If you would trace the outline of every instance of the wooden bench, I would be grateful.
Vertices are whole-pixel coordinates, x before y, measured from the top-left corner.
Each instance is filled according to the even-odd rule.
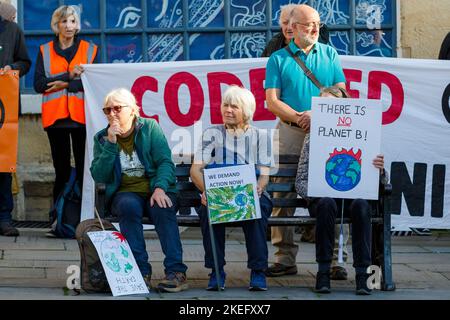
[[[385,209],[387,203],[387,199],[391,192],[391,184],[385,185],[380,184],[379,201],[370,201],[372,212],[372,264],[381,267],[382,276],[381,289],[385,291],[392,291],[396,289],[392,277],[391,238],[391,218]],[[199,191],[189,179],[190,169],[190,164],[178,163],[176,167],[179,212],[177,219],[179,226],[200,227],[199,216],[191,214],[191,208],[199,207],[200,203]],[[307,208],[306,201],[300,198],[293,199],[273,198],[273,192],[285,193],[296,192],[294,182],[297,170],[298,156],[287,156],[280,156],[279,162],[283,167],[271,173],[271,177],[285,177],[290,179],[290,182],[280,183],[269,182],[266,189],[272,197],[274,207],[291,208]],[[312,225],[316,222],[315,218],[302,216],[284,217],[272,217],[268,219],[268,226],[287,226]],[[96,206],[101,216],[111,221],[118,221],[116,217],[112,217],[105,208],[104,193],[104,186],[96,184]],[[142,223],[151,223],[148,217],[144,217]],[[229,223],[230,227],[240,226],[240,223]],[[350,218],[344,218],[344,223],[351,223]],[[340,223],[341,218],[337,218],[335,223]]]

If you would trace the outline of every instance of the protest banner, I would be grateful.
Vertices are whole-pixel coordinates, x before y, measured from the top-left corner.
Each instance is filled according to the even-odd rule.
[[[16,172],[18,133],[18,116],[19,82],[19,72],[15,70],[8,71],[1,71],[0,74],[0,172]]]
[[[441,144],[450,134],[450,65],[448,61],[437,60],[340,56],[347,82],[347,88],[352,97],[380,100],[383,108],[381,153],[385,155],[385,166],[391,177],[392,189],[388,210],[392,215],[392,225],[398,230],[406,230],[410,227],[423,228],[450,228],[450,149]],[[93,217],[94,195],[94,186],[89,170],[92,159],[93,135],[108,124],[101,109],[104,97],[112,89],[122,87],[130,89],[137,98],[142,117],[152,117],[158,119],[174,155],[192,154],[205,128],[221,123],[220,114],[221,94],[229,84],[238,84],[250,89],[256,98],[256,109],[252,123],[259,128],[274,129],[278,120],[266,109],[264,85],[266,58],[234,59],[203,61],[187,61],[129,64],[100,64],[84,65],[85,71],[81,76],[85,92],[85,102],[87,129],[86,157],[83,196],[82,220]]]
[[[218,168],[204,169],[205,188],[208,206],[209,216],[211,224],[232,222],[249,220],[261,218],[259,202],[256,185],[255,165],[247,164],[249,165],[241,165],[222,167]]]
[[[379,171],[373,166],[372,161],[380,152],[381,130],[381,117],[382,113],[380,101],[365,99],[342,99],[313,97],[312,102],[311,128],[310,135],[310,151],[308,171],[308,196],[315,197],[378,199]]]
[[[125,238],[120,232],[114,231],[98,231],[87,233],[96,249],[103,267],[105,271],[108,282],[112,292],[113,296],[119,296],[137,294],[148,294],[149,292],[144,280],[140,272],[131,250]]]

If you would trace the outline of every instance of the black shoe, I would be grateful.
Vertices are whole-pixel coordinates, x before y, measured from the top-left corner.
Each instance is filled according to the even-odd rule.
[[[274,264],[267,269],[266,269],[265,273],[267,277],[277,277],[285,275],[293,275],[297,274],[297,266],[286,266],[279,263],[274,263]]]
[[[326,294],[331,292],[330,279],[330,273],[328,272],[318,272],[316,276],[316,281],[315,292],[320,293]]]
[[[0,235],[7,236],[19,236],[19,232],[18,229],[12,226],[11,222],[1,222],[0,225]]]
[[[363,273],[361,274],[356,274],[355,281],[356,279],[356,295],[371,295],[371,292],[372,290],[368,288],[367,282],[369,277],[369,274]]]

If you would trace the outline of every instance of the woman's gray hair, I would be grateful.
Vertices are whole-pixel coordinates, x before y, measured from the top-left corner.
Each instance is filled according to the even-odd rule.
[[[104,99],[103,106],[104,107],[106,107],[111,102],[118,105],[131,107],[130,108],[133,110],[133,114],[137,117],[139,116],[139,110],[140,110],[135,97],[132,92],[125,88],[116,88],[118,89],[114,89],[107,94]]]
[[[255,98],[251,91],[247,89],[234,85],[232,85],[224,92],[222,100],[222,106],[226,104],[231,105],[236,105],[242,109],[244,118],[244,122],[247,123],[253,118],[254,113],[256,109],[256,103]]]
[[[290,19],[288,20],[291,20],[292,16],[292,12],[295,8],[297,5],[298,4],[289,3],[291,4],[282,5],[280,8],[280,13],[279,22],[278,20],[280,27],[282,24],[281,17],[283,12],[287,12]]]
[[[51,27],[55,34],[58,35],[59,33],[58,23],[65,18],[66,18],[73,15],[74,16],[77,27],[77,29],[76,33],[80,32],[81,27],[80,18],[78,11],[76,7],[71,5],[63,5],[56,9],[53,13],[51,21]]]

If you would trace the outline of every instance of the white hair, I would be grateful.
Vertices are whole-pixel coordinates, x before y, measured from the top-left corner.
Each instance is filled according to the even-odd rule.
[[[77,9],[76,6],[68,5],[63,5],[56,9],[53,13],[51,21],[51,27],[55,34],[58,35],[59,33],[58,23],[65,18],[69,17],[73,15],[75,19],[75,22],[77,26],[76,29],[76,33],[78,33],[79,32],[81,28],[80,17]]]
[[[280,11],[279,24],[281,27],[282,23],[281,19],[282,13],[287,12],[290,19],[292,15],[292,12],[295,8],[297,5],[298,4],[288,3],[290,4],[283,5],[280,7]]]
[[[239,107],[243,111],[244,121],[247,124],[253,117],[254,113],[256,109],[256,103],[255,98],[251,91],[247,89],[234,85],[232,85],[224,92],[222,100],[222,106],[226,104],[231,105],[235,105]]]
[[[136,99],[132,92],[125,88],[116,88],[118,89],[114,89],[107,94],[104,99],[103,106],[104,107],[106,107],[109,103],[113,102],[114,103],[122,106],[126,106],[130,107],[133,111],[134,115],[139,116],[139,107],[137,104]]]

